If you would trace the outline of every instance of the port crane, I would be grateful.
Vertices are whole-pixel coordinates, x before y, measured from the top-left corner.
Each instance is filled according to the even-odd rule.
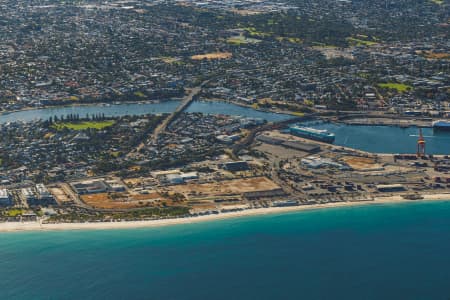
[[[421,158],[425,156],[425,147],[426,143],[424,138],[423,135],[422,130],[423,129],[419,128],[419,136],[417,142],[417,157]]]

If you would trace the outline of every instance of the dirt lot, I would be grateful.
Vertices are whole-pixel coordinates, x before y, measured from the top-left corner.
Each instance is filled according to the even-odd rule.
[[[201,60],[206,59],[210,60],[215,59],[228,59],[232,57],[232,53],[228,52],[217,52],[213,53],[210,53],[198,55],[191,56],[191,59],[196,60]]]
[[[123,180],[125,184],[131,186],[135,186],[142,183],[143,181],[143,179],[139,178],[128,178],[130,179],[125,179]]]
[[[83,202],[94,208],[109,209],[117,209],[136,208],[148,206],[152,206],[158,204],[156,201],[163,198],[156,192],[144,195],[135,195],[112,194],[103,193],[87,195],[83,195],[80,197]],[[162,201],[168,202],[166,199]]]
[[[360,171],[368,170],[367,171],[378,169],[382,169],[383,167],[382,165],[377,163],[374,159],[370,158],[361,157],[355,156],[346,156],[341,158],[342,160],[355,170]]]
[[[431,59],[450,59],[450,53],[438,53],[430,51],[425,51],[425,57]]]
[[[152,201],[162,199],[162,196],[158,193],[155,191],[151,192],[148,193],[150,194],[136,194],[130,195],[130,198],[135,201],[140,201],[144,200],[147,201],[151,200]]]
[[[58,188],[54,187],[56,188],[49,188],[50,193],[54,196],[57,202],[57,203],[62,204],[65,202],[70,202],[71,200],[67,195],[62,189]]]
[[[247,192],[264,191],[276,189],[280,187],[266,177],[256,177],[254,178],[250,178],[227,180],[214,183],[177,185],[169,187],[172,191],[183,194],[189,198],[189,196],[204,196],[208,197],[215,196],[223,196],[238,195]]]

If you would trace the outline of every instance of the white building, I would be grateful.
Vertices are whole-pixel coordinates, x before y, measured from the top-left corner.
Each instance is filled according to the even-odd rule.
[[[315,156],[308,156],[310,157],[302,158],[301,160],[301,164],[309,168],[313,168],[313,169],[325,167],[333,167],[341,169],[345,169],[347,168],[343,165],[332,160],[327,158],[323,158]]]
[[[193,180],[198,179],[198,173],[196,172],[189,172],[185,173],[181,173],[180,175],[181,177],[184,181],[189,180]]]
[[[169,184],[180,184],[184,183],[184,179],[182,178],[180,174],[168,174],[167,176],[166,174],[166,179]]]
[[[198,179],[198,173],[196,172],[186,172],[188,173],[178,172],[180,173],[173,174],[169,174],[165,176],[165,180],[166,179],[168,183],[173,184],[181,184],[185,182],[185,181]]]
[[[36,189],[38,196],[38,198],[42,200],[43,199],[52,199],[53,197],[44,184],[38,184],[36,185]]]
[[[22,189],[21,190],[21,194],[22,198],[26,201],[34,201],[36,199],[35,194],[32,188],[24,188]]]

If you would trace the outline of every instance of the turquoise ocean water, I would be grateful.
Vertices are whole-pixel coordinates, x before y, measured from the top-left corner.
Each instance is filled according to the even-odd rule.
[[[450,298],[450,202],[414,202],[407,204],[387,205],[346,208],[334,208],[275,215],[258,216],[156,228],[125,230],[46,232],[0,233],[0,299],[359,299],[439,299],[446,300]]]

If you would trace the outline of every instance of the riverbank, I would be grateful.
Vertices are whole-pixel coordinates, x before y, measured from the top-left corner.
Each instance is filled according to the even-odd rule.
[[[290,111],[283,110],[277,109],[265,109],[257,107],[255,107],[251,104],[246,104],[239,101],[233,100],[220,99],[212,98],[201,98],[203,99],[197,101],[209,102],[213,103],[216,102],[220,102],[227,103],[246,108],[265,113],[281,114],[286,115],[292,116],[292,118],[296,118],[300,117],[299,115],[294,112]]]
[[[98,102],[92,102],[78,103],[58,105],[47,105],[32,107],[25,107],[20,109],[4,111],[0,111],[0,116],[23,112],[39,110],[50,109],[68,108],[85,107],[90,107],[95,106],[102,107],[114,105],[147,104],[156,104],[164,102],[175,101],[179,102],[183,99],[175,97],[176,98],[164,99],[145,100],[139,101],[130,101]]]
[[[432,128],[432,120],[425,120],[427,121],[416,119],[402,119],[398,117],[388,116],[383,118],[366,118],[362,119],[360,118],[341,120],[335,122],[339,123],[356,126],[394,126],[402,128],[416,127],[419,128]]]
[[[46,105],[31,107],[24,107],[20,109],[4,111],[0,111],[0,117],[3,115],[8,115],[14,113],[46,109],[70,108],[83,107],[90,107],[95,106],[102,107],[114,105],[146,104],[155,104],[165,102],[174,101],[179,102],[184,99],[180,97],[175,97],[168,99],[154,99],[138,101],[128,101],[100,102],[92,102],[78,103],[58,105]],[[216,99],[204,98],[206,99],[197,100],[195,101],[206,102],[218,102],[227,103],[265,113],[282,114],[296,116],[295,114],[289,111],[275,111],[268,109],[255,108],[249,105],[236,101],[221,99]]]
[[[117,117],[122,116],[169,113],[173,113],[180,104],[179,100],[172,99],[167,101],[151,102],[151,101],[132,103],[93,104],[87,104],[67,106],[61,106],[29,109],[0,114],[0,124],[19,121],[28,122],[39,120],[45,120],[51,117],[73,114],[78,114],[82,116],[88,115],[103,114],[107,117]],[[275,122],[286,119],[292,116],[282,114],[257,111],[253,109],[224,102],[217,102],[193,101],[191,105],[186,110],[186,112],[194,113],[215,114],[224,113],[231,115],[265,119],[270,122]]]
[[[254,209],[200,216],[179,218],[155,220],[139,221],[104,222],[68,223],[44,224],[40,222],[10,222],[0,223],[0,232],[40,231],[56,231],[79,230],[100,230],[127,229],[146,228],[195,223],[212,221],[250,216],[273,214],[280,214],[299,211],[345,207],[354,207],[372,205],[404,204],[413,202],[442,201],[450,201],[450,193],[445,194],[438,194],[420,195],[424,198],[420,200],[407,200],[399,196],[376,197],[373,201],[362,201],[342,202],[283,207],[274,207]]]

